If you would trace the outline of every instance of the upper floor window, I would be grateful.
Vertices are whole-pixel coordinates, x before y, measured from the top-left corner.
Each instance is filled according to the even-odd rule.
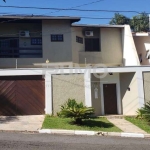
[[[31,45],[42,45],[42,38],[31,38]]]
[[[79,43],[83,44],[83,38],[78,36],[76,36],[76,42]]]
[[[97,51],[95,52],[100,51],[100,39],[98,38],[85,38],[85,51]]]
[[[63,34],[52,34],[51,37],[51,42],[63,42]]]

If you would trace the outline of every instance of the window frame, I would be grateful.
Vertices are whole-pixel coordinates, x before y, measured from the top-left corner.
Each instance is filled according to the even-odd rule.
[[[64,38],[63,34],[51,34],[51,42],[64,42]],[[62,36],[61,37],[62,40],[58,39],[61,38],[58,36]],[[56,36],[54,40],[53,36]]]
[[[86,38],[84,39],[85,40],[85,52],[101,52],[100,38]],[[95,43],[97,42],[98,44],[96,47],[98,47],[98,48],[94,49],[95,46],[94,41]],[[88,45],[90,43],[90,45],[88,46],[93,47],[90,50],[89,47],[87,46],[87,42],[88,42]],[[87,41],[87,40],[91,40],[91,41]],[[86,47],[88,47],[87,49]],[[96,40],[98,40],[96,41]],[[95,41],[94,40],[95,40]]]
[[[31,45],[42,45],[42,41],[42,37],[32,37],[31,40]],[[33,43],[32,40],[33,40],[36,39],[36,42],[37,43]],[[41,43],[39,43],[37,42],[40,38],[41,42]]]
[[[83,38],[82,37],[76,36],[76,42],[82,44],[83,44]]]

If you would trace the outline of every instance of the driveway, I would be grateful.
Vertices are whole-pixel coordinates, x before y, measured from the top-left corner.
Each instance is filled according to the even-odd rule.
[[[9,131],[38,131],[42,126],[43,121],[44,119],[44,115],[32,115],[30,116],[0,116],[0,130]]]

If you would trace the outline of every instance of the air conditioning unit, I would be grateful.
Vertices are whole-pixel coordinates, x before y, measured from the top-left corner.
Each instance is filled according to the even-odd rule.
[[[93,31],[85,31],[85,36],[93,36],[93,34],[94,36]]]
[[[20,37],[30,37],[30,32],[28,31],[20,31],[19,34]]]

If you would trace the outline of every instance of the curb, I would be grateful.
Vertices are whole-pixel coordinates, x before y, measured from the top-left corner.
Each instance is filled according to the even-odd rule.
[[[90,131],[74,130],[61,130],[57,129],[59,130],[55,129],[42,129],[38,131],[40,132],[39,133],[43,134],[47,133],[45,134],[55,134],[70,135],[79,135],[94,136],[94,135],[101,136],[106,136],[121,137],[126,137],[141,138],[150,138],[150,134],[133,133],[117,132],[100,132]]]

